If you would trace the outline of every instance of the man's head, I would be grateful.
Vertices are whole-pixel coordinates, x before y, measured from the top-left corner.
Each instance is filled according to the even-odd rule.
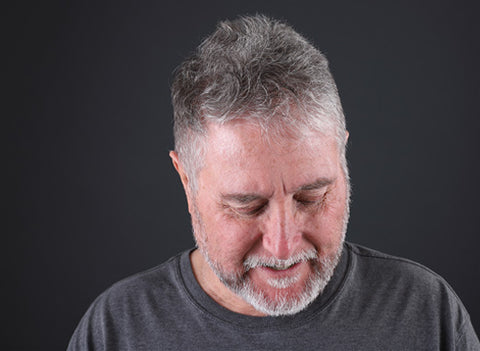
[[[262,16],[253,16],[219,23],[217,30],[198,47],[196,52],[177,69],[172,86],[172,99],[174,111],[174,121],[175,149],[190,177],[192,190],[196,187],[196,173],[202,165],[206,131],[209,123],[222,124],[232,120],[241,119],[255,121],[270,134],[286,129],[297,135],[309,130],[335,136],[343,160],[344,156],[346,137],[345,120],[335,83],[328,67],[328,61],[321,53],[288,25]]]
[[[349,181],[345,158],[346,131],[344,118],[338,94],[325,57],[289,26],[262,16],[254,16],[220,23],[216,31],[201,44],[195,54],[178,68],[172,87],[172,96],[175,118],[175,151],[171,155],[185,187],[196,240],[206,262],[222,283],[258,311],[270,315],[293,314],[306,307],[325,287],[339,258],[348,218]]]

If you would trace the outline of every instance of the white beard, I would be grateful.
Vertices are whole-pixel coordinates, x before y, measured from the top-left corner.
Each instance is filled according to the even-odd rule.
[[[248,257],[243,264],[244,268],[243,274],[235,274],[227,273],[217,261],[213,260],[209,254],[207,238],[201,216],[196,206],[194,206],[194,215],[191,219],[197,245],[206,261],[222,283],[228,288],[258,311],[271,316],[291,315],[302,311],[316,299],[323,291],[329,282],[340,259],[342,252],[346,228],[344,228],[342,237],[336,252],[330,256],[320,257],[315,249],[302,252],[286,260],[256,257]],[[267,283],[280,291],[273,299],[267,295],[254,285],[247,273],[251,269],[258,266],[285,267],[301,261],[310,263],[311,272],[303,289],[297,296],[287,298],[281,294],[281,290],[293,285],[299,280],[298,276],[279,279],[270,279]]]

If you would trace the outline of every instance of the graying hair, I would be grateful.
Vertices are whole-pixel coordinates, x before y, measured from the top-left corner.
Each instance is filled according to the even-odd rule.
[[[242,119],[256,122],[266,135],[273,135],[279,132],[297,135],[302,135],[307,131],[315,131],[336,137],[345,176],[349,179],[345,158],[346,126],[339,96],[325,56],[288,25],[261,15],[256,15],[219,23],[215,32],[205,39],[197,49],[195,53],[177,68],[172,85],[172,100],[174,112],[174,127],[175,149],[189,179],[190,189],[195,193],[197,172],[202,166],[206,132],[209,123],[223,124],[236,119]]]

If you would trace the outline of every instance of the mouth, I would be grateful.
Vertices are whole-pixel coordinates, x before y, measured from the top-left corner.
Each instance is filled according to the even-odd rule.
[[[257,269],[254,273],[257,278],[257,282],[263,282],[260,284],[267,284],[266,287],[271,288],[278,290],[286,291],[285,289],[295,288],[298,282],[305,273],[305,268],[302,263],[304,261],[291,264],[283,265],[262,265],[257,267]]]
[[[270,265],[262,265],[263,267],[271,269],[275,271],[284,271],[289,269],[298,264],[298,262],[290,264]]]
[[[245,273],[252,269],[258,268],[259,271],[270,272],[270,274],[274,274],[276,276],[288,274],[292,273],[304,264],[312,260],[317,258],[317,253],[315,249],[301,251],[287,259],[277,259],[272,257],[268,258],[256,256],[248,256],[244,262]]]
[[[259,268],[265,272],[269,272],[275,276],[280,277],[287,276],[293,274],[301,264],[301,262],[296,262],[291,264],[275,265],[261,265]]]

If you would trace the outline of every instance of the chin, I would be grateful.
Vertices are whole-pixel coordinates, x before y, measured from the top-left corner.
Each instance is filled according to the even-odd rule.
[[[317,253],[315,258],[310,257],[305,262],[309,268],[307,272],[299,273],[297,279],[294,274],[262,274],[262,268],[255,268],[251,269],[243,267],[236,271],[228,270],[221,264],[210,257],[207,245],[199,245],[200,250],[209,265],[221,282],[234,293],[258,311],[269,316],[278,316],[295,314],[307,308],[324,290],[332,276],[341,256],[343,246],[341,242],[337,249],[334,253],[324,256]]]
[[[330,277],[326,280],[322,279],[320,272],[314,272],[310,278],[304,283],[298,282],[292,286],[287,288],[278,288],[270,287],[261,289],[251,282],[251,280],[246,280],[239,289],[234,289],[234,292],[252,306],[258,311],[271,316],[291,315],[300,312],[310,305],[321,293],[327,284]]]
[[[295,314],[307,308],[323,291],[332,277],[335,268],[340,258],[340,253],[330,258],[313,260],[309,262],[310,269],[309,274],[305,277],[294,277],[296,276],[285,277],[267,282],[263,280],[256,279],[255,274],[248,274],[254,272],[247,272],[241,276],[226,276],[217,271],[216,272],[222,282],[234,293],[261,313],[271,316],[278,316]]]

